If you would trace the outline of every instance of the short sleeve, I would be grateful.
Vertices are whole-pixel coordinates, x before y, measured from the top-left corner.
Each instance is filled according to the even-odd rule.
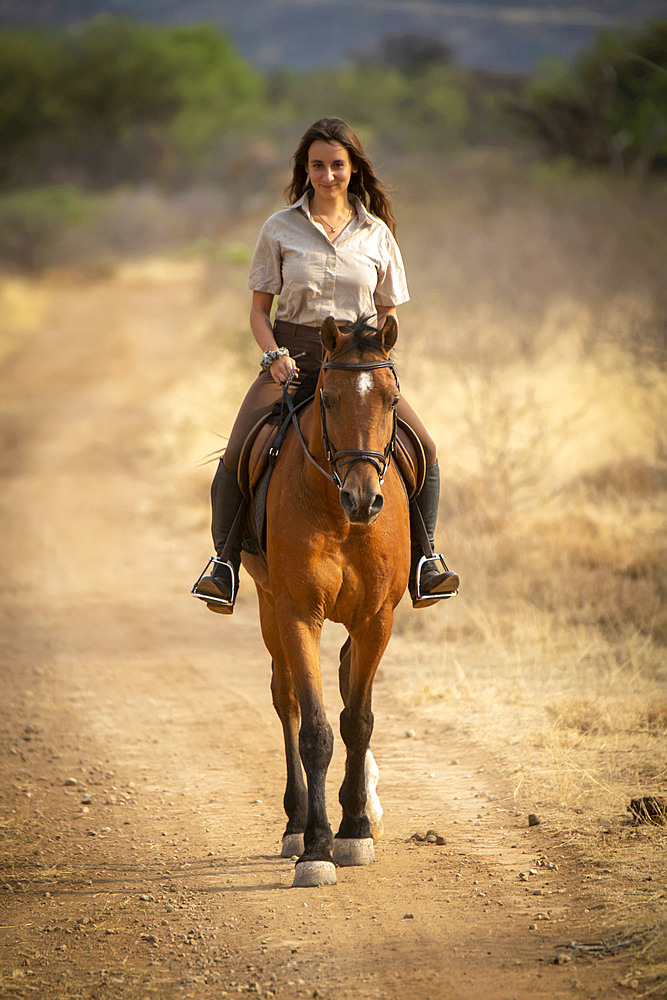
[[[253,291],[266,292],[275,295],[279,294],[282,289],[282,266],[280,245],[272,225],[272,219],[268,219],[261,229],[251,263],[248,280],[248,288]]]
[[[384,237],[382,244],[381,261],[378,270],[378,280],[373,299],[378,306],[397,306],[410,300],[405,271],[400,250],[396,241],[389,229],[385,228]]]

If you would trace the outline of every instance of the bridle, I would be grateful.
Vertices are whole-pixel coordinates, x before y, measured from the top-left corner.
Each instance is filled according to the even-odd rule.
[[[331,471],[331,479],[340,491],[344,486],[346,479],[354,465],[362,461],[369,461],[378,472],[380,487],[383,483],[395,446],[397,427],[396,409],[394,409],[392,431],[390,438],[383,452],[358,449],[334,449],[330,440],[326,420],[323,389],[320,388],[320,407],[323,441],[326,455]],[[332,369],[361,372],[389,367],[393,375],[398,389],[400,389],[397,373],[392,362],[387,360],[369,362],[351,363],[332,361],[326,361],[322,366],[323,372]]]
[[[391,459],[391,455],[395,448],[397,429],[397,414],[394,408],[392,430],[390,438],[383,452],[379,452],[366,449],[334,449],[330,439],[327,426],[323,389],[320,388],[319,401],[322,429],[322,437],[330,473],[321,467],[311,454],[300,430],[296,413],[287,389],[291,378],[284,384],[283,395],[300,442],[307,458],[321,473],[341,491],[353,466],[362,461],[370,462],[378,472],[380,486],[383,484]],[[325,361],[322,366],[322,372],[331,369],[359,372],[387,368],[391,369],[397,388],[400,392],[400,385],[394,364],[390,359],[357,363],[337,361]]]

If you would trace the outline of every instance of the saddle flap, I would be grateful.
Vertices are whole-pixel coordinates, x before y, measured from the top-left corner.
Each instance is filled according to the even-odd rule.
[[[238,470],[238,478],[239,486],[246,499],[250,497],[266,468],[269,460],[269,450],[278,432],[278,427],[273,423],[267,422],[270,414],[258,421],[247,436],[240,455]]]
[[[423,447],[416,433],[408,423],[399,418],[397,425],[395,456],[396,464],[404,482],[409,502],[418,495],[423,486],[426,473],[426,461]]]

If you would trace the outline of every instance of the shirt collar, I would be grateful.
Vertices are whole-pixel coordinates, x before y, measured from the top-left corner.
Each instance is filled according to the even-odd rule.
[[[358,217],[360,223],[363,224],[371,220],[368,212],[362,202],[356,195],[350,193],[350,199]],[[310,199],[311,189],[307,189],[305,193],[290,207],[302,210],[306,215],[310,216]]]

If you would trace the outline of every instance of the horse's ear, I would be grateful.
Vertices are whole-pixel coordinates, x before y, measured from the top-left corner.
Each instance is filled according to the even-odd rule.
[[[323,323],[321,328],[320,335],[322,343],[325,349],[329,354],[333,353],[339,341],[341,335],[333,317],[327,317]]]
[[[398,336],[398,324],[396,319],[392,314],[387,315],[383,325],[379,333],[381,340],[382,346],[386,353],[389,353],[394,346]]]

